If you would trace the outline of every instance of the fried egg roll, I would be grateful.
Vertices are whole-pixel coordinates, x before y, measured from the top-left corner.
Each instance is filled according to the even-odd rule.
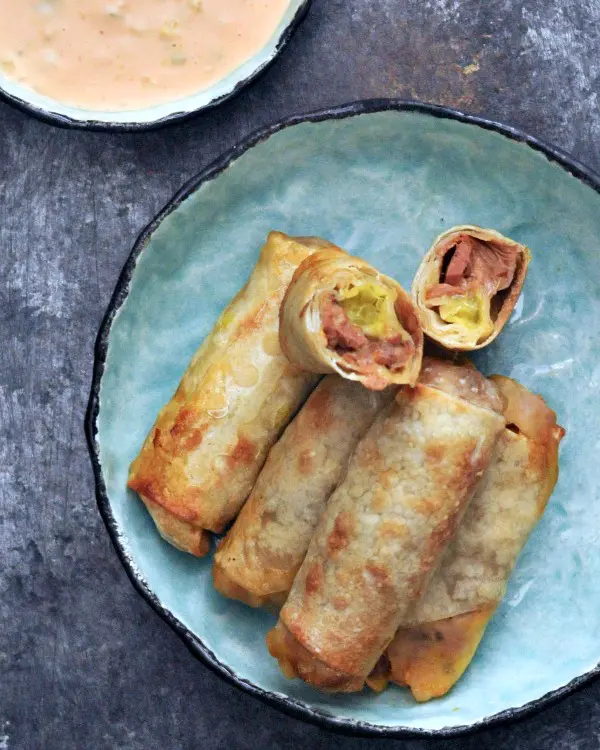
[[[299,266],[286,293],[280,312],[280,339],[283,351],[291,362],[308,371],[319,373],[336,373],[345,378],[360,382],[369,389],[380,390],[391,384],[416,384],[420,369],[423,349],[423,337],[416,309],[410,296],[396,281],[380,273],[364,260],[349,255],[335,246],[316,253]]]
[[[152,516],[161,535],[177,548],[201,557],[209,551],[208,531],[219,532],[238,512],[253,486],[270,448],[319,379],[292,364],[282,354],[278,336],[280,304],[294,271],[303,260],[316,250],[330,245],[316,238],[292,238],[278,232],[271,232],[247,283],[227,307],[189,365],[174,396],[161,411],[138,456],[131,465],[128,486],[139,494]]]
[[[213,577],[215,586],[222,594],[254,606],[280,606],[284,601],[305,555],[315,528],[329,498],[336,486],[359,439],[371,425],[378,411],[393,399],[396,389],[392,387],[380,392],[368,391],[360,383],[344,380],[335,374],[324,378],[272,449],[251,493],[235,522],[215,554]]]
[[[414,278],[412,292],[418,308],[424,333],[447,349],[465,351],[479,349],[494,341],[511,315],[524,283],[530,258],[530,249],[494,231],[473,226],[457,226],[439,236],[425,256]]]
[[[496,388],[472,367],[427,359],[418,385],[401,389],[392,404],[383,409],[357,446],[344,477],[327,504],[275,628],[267,636],[268,647],[287,677],[299,677],[320,689],[342,692],[359,691],[403,620],[421,596],[466,507],[477,482],[487,466],[496,440],[503,429],[502,403]]]
[[[456,535],[443,555],[441,563],[422,599],[403,627],[399,629],[387,652],[391,680],[410,688],[416,700],[423,701],[446,694],[460,678],[472,660],[486,628],[503,596],[512,570],[529,535],[543,513],[558,478],[558,445],[565,432],[556,422],[556,416],[543,400],[511,379],[493,375],[493,380],[506,401],[505,416],[508,425],[498,440],[489,466],[475,493]],[[375,675],[374,688],[382,689],[381,673]]]

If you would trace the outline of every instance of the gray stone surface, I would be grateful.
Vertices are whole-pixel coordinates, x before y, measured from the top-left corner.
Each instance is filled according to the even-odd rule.
[[[600,169],[600,2],[596,0],[494,0],[315,0],[309,17],[276,64],[237,99],[189,123],[146,135],[113,135],[57,130],[0,104],[0,692],[0,749],[9,750],[225,748],[367,748],[369,741],[339,737],[283,716],[222,682],[190,656],[181,642],[132,589],[115,555],[97,512],[82,423],[91,375],[93,340],[121,267],[138,232],[185,180],[248,132],[284,116],[364,97],[401,96],[451,105],[521,127],[569,151],[593,168]],[[416,749],[555,748],[600,748],[600,684],[595,684],[531,719],[457,741],[409,743]],[[380,747],[402,747],[402,742],[380,741]]]

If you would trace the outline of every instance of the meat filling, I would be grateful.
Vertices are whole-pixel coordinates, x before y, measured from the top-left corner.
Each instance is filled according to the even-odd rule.
[[[429,301],[454,295],[466,295],[481,291],[490,297],[510,287],[515,276],[517,261],[517,248],[513,245],[507,247],[489,242],[484,242],[465,234],[460,234],[457,239],[453,248],[444,249],[444,258],[439,283],[432,286],[426,291],[426,297]]]
[[[360,327],[351,321],[343,307],[338,303],[333,294],[324,299],[321,311],[322,326],[327,340],[328,347],[336,352],[349,364],[364,372],[372,371],[376,365],[385,367],[393,371],[403,368],[414,352],[414,343],[408,336],[404,337],[396,333],[386,338],[380,339],[368,337]]]

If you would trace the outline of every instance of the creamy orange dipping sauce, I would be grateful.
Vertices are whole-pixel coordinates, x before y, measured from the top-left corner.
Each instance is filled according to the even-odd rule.
[[[71,105],[94,110],[135,109],[174,100],[207,88],[230,73],[264,47],[275,31],[290,0],[0,0],[0,69],[3,74],[42,94]]]

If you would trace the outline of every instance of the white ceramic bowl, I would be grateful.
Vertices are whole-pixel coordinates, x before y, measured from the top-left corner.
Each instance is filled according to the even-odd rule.
[[[203,110],[214,106],[235,95],[259,75],[275,58],[288,41],[308,10],[311,0],[289,0],[287,10],[267,44],[250,59],[212,86],[180,99],[140,109],[113,111],[92,110],[75,107],[45,96],[8,78],[0,73],[0,99],[49,123],[66,127],[76,127],[97,130],[131,131],[151,129],[189,117]]]

